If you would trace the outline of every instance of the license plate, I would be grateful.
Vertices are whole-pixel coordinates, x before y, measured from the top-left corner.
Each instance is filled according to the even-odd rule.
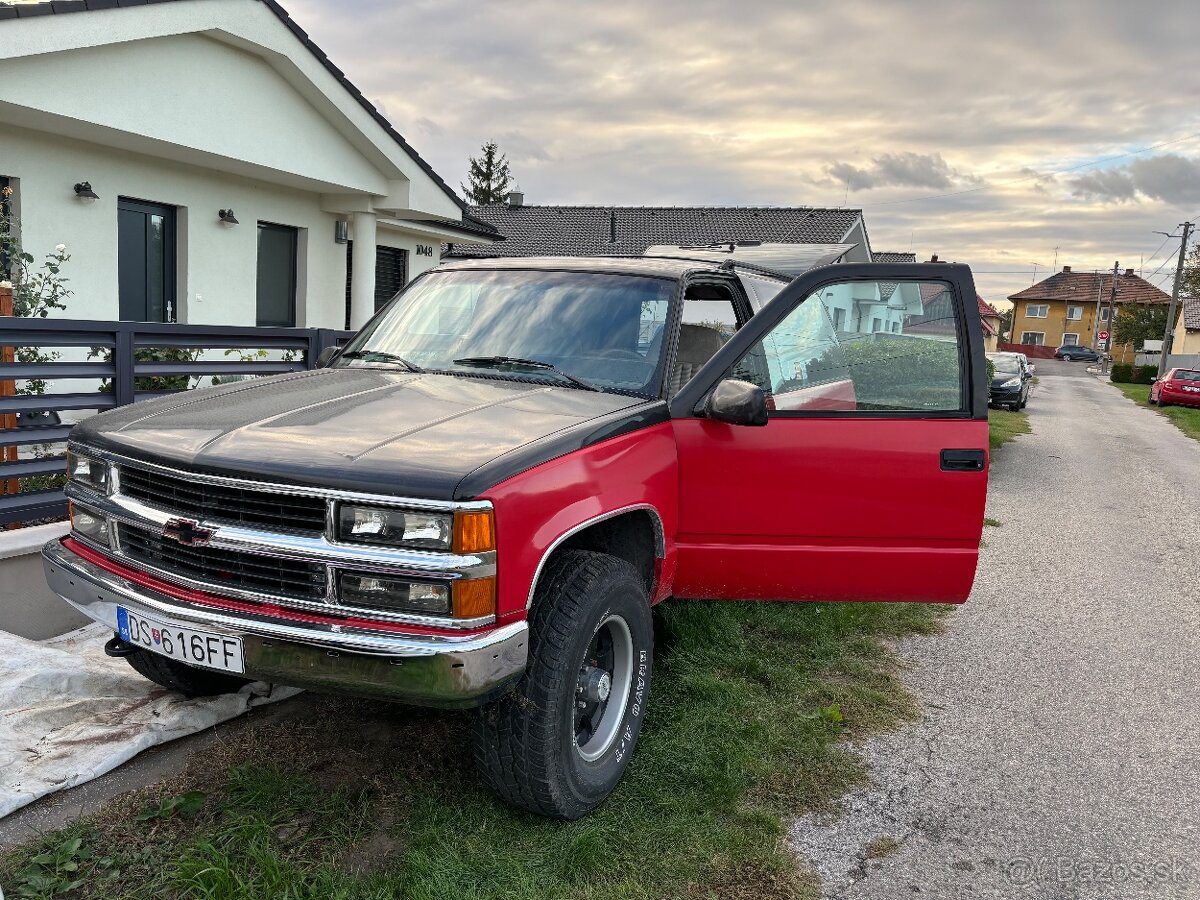
[[[118,632],[122,640],[187,664],[240,674],[244,673],[242,641],[238,638],[184,627],[152,619],[118,606],[117,611]]]
[[[1200,392],[1200,387],[1184,386],[1183,389],[1184,391],[1193,392]]]

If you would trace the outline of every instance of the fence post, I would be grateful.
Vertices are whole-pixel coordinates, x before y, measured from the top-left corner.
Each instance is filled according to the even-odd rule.
[[[2,286],[0,290],[0,316],[14,316],[13,300],[13,291],[11,286]],[[16,396],[15,380],[0,378],[0,397]],[[8,479],[0,483],[0,494],[15,494],[19,492],[19,479]],[[18,446],[4,446],[0,455],[0,462],[15,462],[18,458]],[[17,416],[13,413],[0,414],[0,429],[8,430],[17,428]],[[0,365],[9,365],[15,363],[15,351],[13,347],[0,347]]]
[[[135,399],[135,369],[134,344],[132,326],[118,324],[115,334],[115,345],[113,351],[113,362],[114,368],[113,385],[114,399],[117,406],[132,404]]]

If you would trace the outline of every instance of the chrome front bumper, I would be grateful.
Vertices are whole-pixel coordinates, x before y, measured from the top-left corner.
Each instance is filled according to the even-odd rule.
[[[421,705],[450,708],[480,705],[510,687],[524,671],[528,652],[528,623],[513,623],[479,635],[447,636],[398,635],[391,632],[335,625],[288,622],[266,616],[198,607],[125,579],[78,556],[56,539],[42,549],[46,577],[51,590],[84,614],[117,631],[117,606],[165,622],[241,638],[247,677],[317,690],[385,698]]]

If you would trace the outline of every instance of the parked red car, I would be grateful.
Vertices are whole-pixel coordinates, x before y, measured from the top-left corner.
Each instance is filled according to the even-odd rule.
[[[1161,406],[1174,405],[1200,407],[1200,369],[1172,368],[1161,378],[1156,380],[1151,386],[1149,394],[1149,403]]]
[[[794,280],[730,258],[533,258],[450,263],[416,279],[323,368],[146,401],[96,415],[69,436],[72,534],[43,549],[51,589],[114,633],[105,649],[156,683],[192,695],[233,690],[253,679],[438,707],[480,707],[473,730],[474,756],[486,783],[515,807],[575,819],[605,800],[629,762],[651,694],[654,646],[651,606],[672,597],[736,600],[963,602],[975,575],[987,485],[988,383],[975,288],[967,266],[850,263],[814,269]]]

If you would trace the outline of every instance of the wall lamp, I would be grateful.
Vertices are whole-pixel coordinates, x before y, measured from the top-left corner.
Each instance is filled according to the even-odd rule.
[[[235,225],[239,224],[239,220],[236,217],[232,208],[228,209],[219,209],[219,219],[224,223],[228,225]]]
[[[335,220],[335,230],[334,239],[336,244],[347,244],[349,240],[348,227],[348,222],[345,220]]]
[[[100,198],[93,190],[89,181],[84,181],[74,184],[74,191],[78,198],[83,201],[94,201]]]

